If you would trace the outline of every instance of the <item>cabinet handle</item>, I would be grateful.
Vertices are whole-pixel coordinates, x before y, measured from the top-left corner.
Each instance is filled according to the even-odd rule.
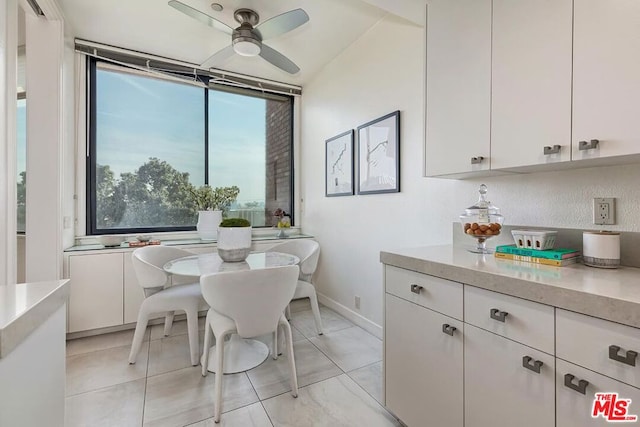
[[[555,145],[551,146],[544,146],[543,151],[544,155],[556,154],[560,152],[561,148],[561,145]]]
[[[506,316],[508,316],[508,312],[502,311],[496,308],[494,308],[490,310],[490,317],[495,320],[502,322],[505,322]]]
[[[573,384],[573,380],[575,376],[571,374],[565,374],[564,379],[564,385],[567,387],[584,395],[586,395],[586,388],[589,384],[589,382],[585,380],[579,380],[577,385]]]
[[[627,356],[617,355],[621,348],[615,345],[609,345],[609,358],[616,361],[632,366],[636,366],[636,360],[638,353],[629,349],[626,353]]]
[[[595,139],[593,139],[588,142],[586,141],[579,141],[579,150],[589,150],[598,148],[599,142],[599,140]]]
[[[534,372],[539,374],[542,366],[543,366],[543,362],[538,360],[534,360],[532,365],[531,362],[533,358],[529,356],[523,356],[522,361],[522,366]]]
[[[484,157],[482,156],[478,156],[476,157],[472,157],[471,160],[471,164],[480,164],[484,159]]]
[[[415,284],[411,284],[411,292],[415,293],[416,294],[420,294],[423,288],[422,286]]]
[[[457,330],[457,328],[448,324],[443,324],[442,327],[442,332],[451,336],[453,336],[455,331]]]

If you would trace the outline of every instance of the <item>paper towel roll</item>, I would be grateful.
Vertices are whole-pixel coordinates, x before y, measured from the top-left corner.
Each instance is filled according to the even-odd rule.
[[[616,232],[602,231],[585,231],[583,234],[583,261],[585,265],[603,268],[617,268],[620,263],[620,234]]]

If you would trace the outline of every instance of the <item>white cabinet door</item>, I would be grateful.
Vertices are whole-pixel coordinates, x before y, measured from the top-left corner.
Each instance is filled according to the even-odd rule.
[[[595,393],[618,393],[617,399],[631,399],[627,415],[633,415],[640,416],[640,390],[594,372],[557,358],[556,370],[557,404],[557,427],[571,427],[608,426],[615,425],[605,419],[604,414],[593,419],[592,415]],[[617,424],[637,425],[638,421],[626,423],[622,422]],[[570,378],[564,378],[569,374]],[[569,384],[564,383],[569,380]]]
[[[569,161],[571,157],[571,93],[572,43],[572,0],[493,0],[492,57],[491,158],[491,168],[495,169]],[[544,154],[544,147],[549,147],[553,153],[553,146],[560,146],[558,153]]]
[[[475,171],[489,170],[490,162],[491,46],[491,0],[434,0],[428,2],[427,11],[426,111],[426,128],[425,171],[427,176],[434,176]],[[471,157],[484,158],[480,163],[472,164]]]
[[[124,254],[124,307],[124,323],[133,323],[137,322],[138,312],[144,298],[144,292],[138,283],[133,266],[131,255],[132,254],[128,252]]]
[[[547,354],[470,325],[465,324],[464,352],[465,392],[465,427],[553,427],[555,422],[555,390],[554,357]],[[523,357],[529,357],[527,364],[535,368],[537,362],[542,362],[539,374],[523,366]]]
[[[107,254],[83,255],[69,256],[69,268],[70,288],[68,333],[106,327],[119,325],[123,324],[123,253],[109,253]]]
[[[453,319],[386,293],[385,326],[385,386],[386,406],[409,427],[418,427],[426,425],[454,427],[463,427],[463,337],[462,322]],[[443,332],[443,325],[449,325],[448,329],[452,335]]]
[[[640,153],[640,121],[637,116],[640,109],[640,62],[637,57],[640,50],[640,0],[574,0],[573,124],[572,150],[573,160],[623,155]],[[590,150],[579,150],[579,141],[599,140],[598,148]]]

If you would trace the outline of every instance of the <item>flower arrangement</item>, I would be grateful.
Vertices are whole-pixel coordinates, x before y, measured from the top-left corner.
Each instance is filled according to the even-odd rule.
[[[226,211],[229,207],[236,199],[240,191],[237,186],[225,187],[216,187],[215,189],[208,185],[204,185],[190,192],[193,197],[194,203],[199,211],[218,210]]]
[[[277,227],[278,228],[289,228],[291,227],[290,216],[282,209],[278,208],[274,213],[274,217],[278,218]]]

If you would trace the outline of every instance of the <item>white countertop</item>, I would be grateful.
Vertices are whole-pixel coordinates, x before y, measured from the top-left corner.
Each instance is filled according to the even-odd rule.
[[[0,285],[0,358],[5,357],[15,348],[34,330],[44,322],[69,299],[69,279],[61,280],[48,281],[7,285]]]
[[[615,269],[600,269],[577,264],[559,267],[526,263],[495,258],[492,254],[476,254],[468,252],[464,247],[445,246],[430,246],[384,251],[380,252],[380,260],[385,264],[407,269],[554,306],[640,328],[640,268],[622,267]]]

